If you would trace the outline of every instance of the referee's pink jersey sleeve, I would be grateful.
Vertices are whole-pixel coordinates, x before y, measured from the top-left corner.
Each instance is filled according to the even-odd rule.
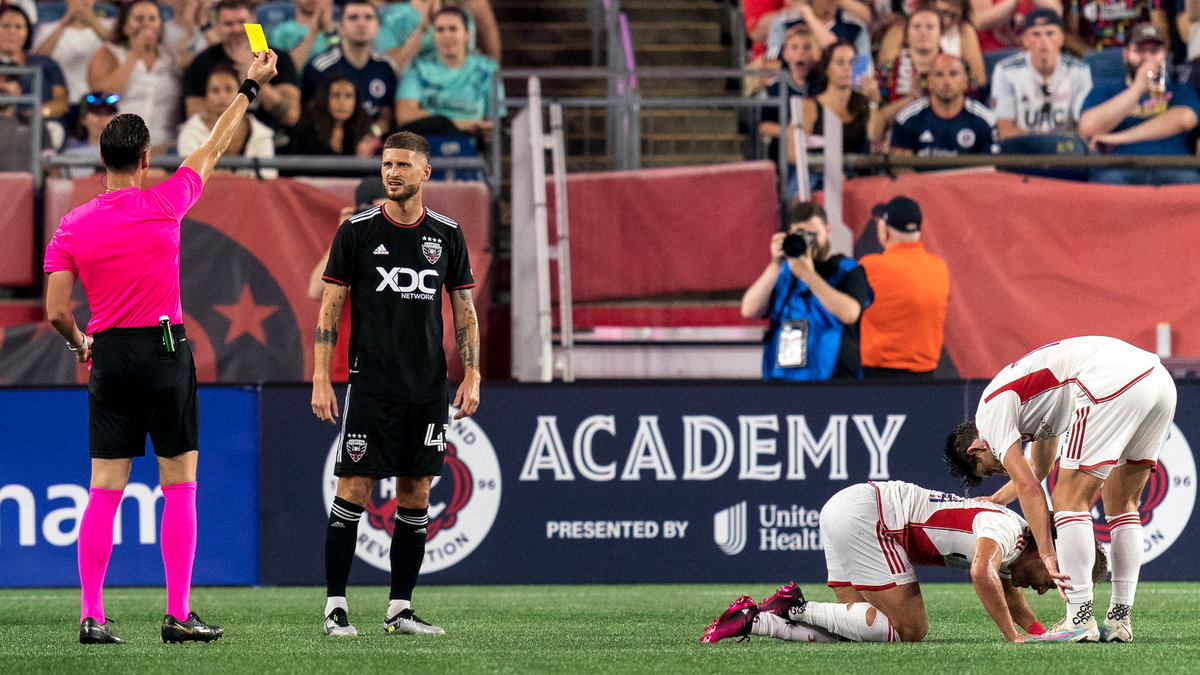
[[[203,182],[199,174],[189,167],[180,167],[170,178],[148,190],[163,206],[165,210],[177,219],[181,219],[200,197],[203,189]]]
[[[48,274],[59,271],[70,271],[78,275],[79,271],[74,259],[66,249],[63,242],[62,237],[69,235],[63,231],[67,228],[60,226],[47,246],[43,266],[44,272]]]

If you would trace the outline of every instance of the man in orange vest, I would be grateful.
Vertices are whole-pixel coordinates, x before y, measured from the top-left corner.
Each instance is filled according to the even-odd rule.
[[[868,282],[875,292],[875,302],[863,312],[861,323],[861,357],[865,380],[897,379],[931,380],[942,350],[944,325],[949,293],[949,279],[946,264],[941,258],[926,251],[921,241],[922,214],[916,201],[903,196],[897,196],[887,203],[878,205],[872,211],[884,253],[865,256],[859,261],[867,273]]]

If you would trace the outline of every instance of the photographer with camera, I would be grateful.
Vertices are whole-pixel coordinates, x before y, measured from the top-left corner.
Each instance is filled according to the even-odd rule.
[[[770,324],[765,337],[763,376],[765,380],[794,380],[863,379],[859,349],[859,319],[863,310],[870,305],[873,295],[864,271],[854,260],[841,255],[831,255],[831,231],[824,209],[814,202],[798,202],[790,208],[787,230],[773,235],[770,244],[771,260],[757,280],[748,288],[742,299],[741,312],[745,318],[769,318]]]

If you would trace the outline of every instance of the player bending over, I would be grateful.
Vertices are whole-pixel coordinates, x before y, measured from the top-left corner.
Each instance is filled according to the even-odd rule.
[[[1056,586],[1040,557],[1025,521],[1016,513],[995,503],[934,491],[901,481],[851,485],[834,495],[820,511],[820,536],[826,559],[829,586],[835,590],[837,603],[807,601],[795,583],[788,584],[758,605],[748,595],[739,598],[705,630],[701,641],[706,643],[753,634],[793,641],[921,642],[928,631],[928,621],[913,565],[969,568],[976,594],[1007,641],[1022,642],[1026,636],[1014,624],[1033,634],[1044,632],[1019,589],[1031,586],[1040,594]],[[1102,552],[1092,575],[1097,579],[1106,571]]]
[[[1070,579],[1065,617],[1038,640],[1053,642],[1132,642],[1130,618],[1144,547],[1139,505],[1142,493],[1169,433],[1178,398],[1174,382],[1156,355],[1111,337],[1089,336],[1066,339],[1040,347],[1003,369],[984,390],[974,423],[961,424],[947,439],[946,454],[954,474],[962,476],[967,486],[978,485],[983,476],[1006,474],[1012,480],[989,499],[1004,505],[1016,498],[1033,525],[1032,513],[1045,513],[1045,499],[1040,481],[1048,475],[1061,446],[1058,477],[1051,497],[1060,560],[1048,558],[1043,536],[1034,528],[1048,566],[1057,565]],[[1111,528],[1112,597],[1104,622],[1098,625],[1093,613],[1093,586],[1086,574],[1093,564],[1094,530],[1090,509],[1098,496],[1103,498],[1105,517]],[[1025,458],[1021,447],[1031,441],[1030,459]]]

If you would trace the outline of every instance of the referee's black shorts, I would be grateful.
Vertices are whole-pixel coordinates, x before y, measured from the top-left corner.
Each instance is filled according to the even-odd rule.
[[[377,399],[351,387],[347,389],[343,411],[343,424],[339,450],[334,472],[336,476],[359,475],[376,477],[417,476],[436,476],[441,474],[445,456],[445,432],[448,421],[448,406],[444,399],[428,403],[409,404]]]
[[[173,457],[198,448],[199,409],[193,356],[182,325],[171,327],[176,339],[176,351],[168,353],[162,344],[162,332],[159,327],[113,328],[99,332],[94,337],[89,388],[89,453],[91,457],[109,459],[144,456],[147,433],[158,456]]]

